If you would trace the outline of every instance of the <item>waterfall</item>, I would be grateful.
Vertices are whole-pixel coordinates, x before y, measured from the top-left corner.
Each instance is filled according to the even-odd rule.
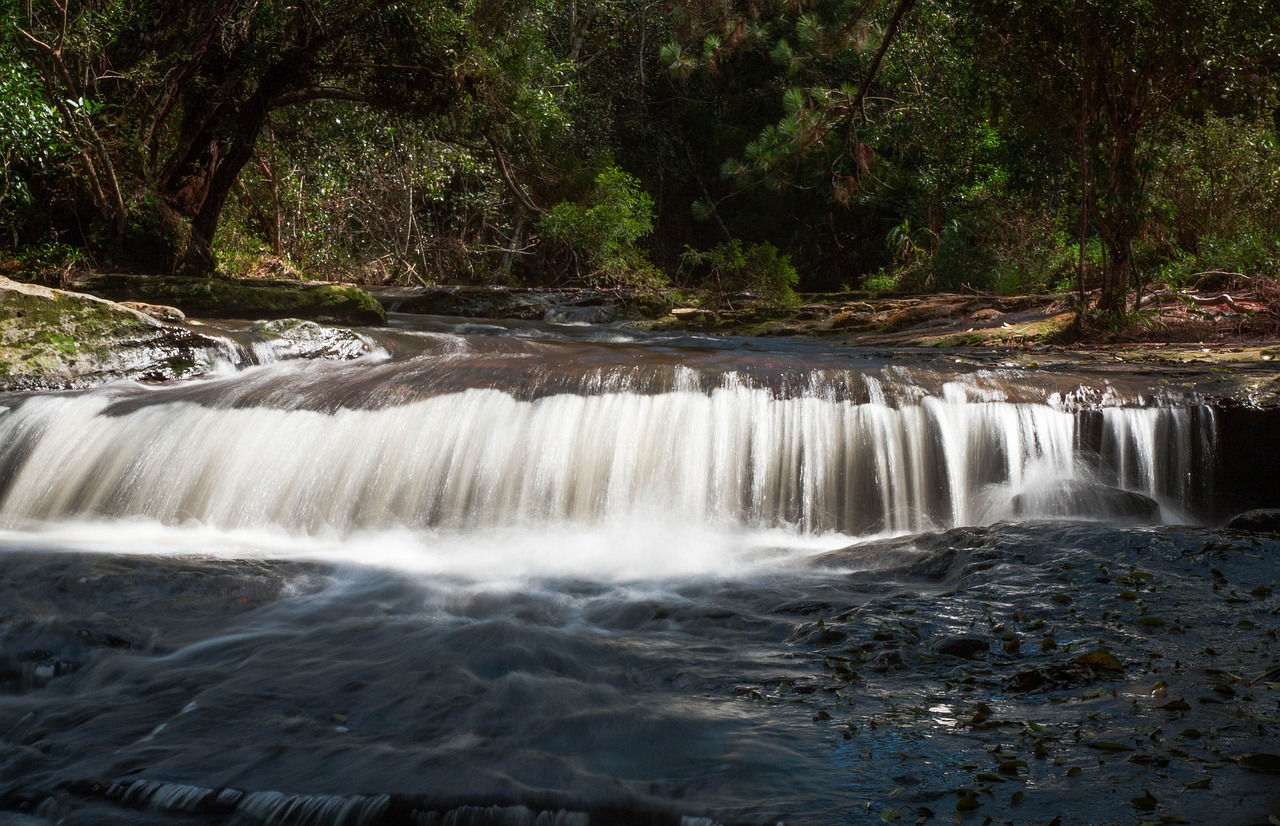
[[[164,395],[122,405],[110,389],[85,394],[31,396],[0,416],[0,524],[75,518],[145,518],[176,525],[193,522],[225,528],[276,526],[307,532],[436,527],[461,529],[554,522],[587,523],[652,514],[677,520],[863,534],[989,523],[1011,516],[1010,498],[1029,488],[1076,480],[1110,484],[1158,498],[1174,508],[1193,509],[1204,478],[1198,467],[1212,437],[1212,418],[1203,407],[1119,406],[1083,410],[1057,400],[1013,402],[978,396],[950,384],[937,393],[895,393],[892,402],[870,377],[866,397],[857,400],[823,393],[783,394],[729,380],[710,390],[564,392],[524,398],[491,388],[464,389],[374,409],[340,407],[324,411],[273,406],[204,404]]]

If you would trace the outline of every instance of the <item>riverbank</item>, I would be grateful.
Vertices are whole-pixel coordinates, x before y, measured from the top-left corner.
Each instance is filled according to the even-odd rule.
[[[1146,374],[1158,386],[1228,404],[1254,408],[1280,408],[1280,304],[1259,293],[1155,295],[1128,326],[1105,327],[1080,323],[1071,297],[1060,295],[1008,296],[940,294],[921,296],[872,296],[853,292],[806,295],[799,304],[783,306],[743,295],[732,299],[696,293],[454,286],[364,289],[350,285],[268,279],[198,279],[97,273],[69,277],[67,292],[7,280],[0,284],[0,374],[6,387],[82,387],[121,377],[157,381],[200,375],[220,345],[198,319],[299,319],[343,329],[385,323],[388,313],[494,320],[513,319],[557,325],[607,325],[639,334],[669,335],[676,333],[735,338],[804,338],[825,342],[834,349],[861,348],[931,359],[945,353],[956,359],[1028,370],[1065,369],[1083,365],[1106,372]],[[316,358],[333,348],[302,348]],[[77,319],[86,312],[96,320],[90,325]],[[34,274],[13,273],[30,283]],[[31,302],[45,302],[37,313]]]

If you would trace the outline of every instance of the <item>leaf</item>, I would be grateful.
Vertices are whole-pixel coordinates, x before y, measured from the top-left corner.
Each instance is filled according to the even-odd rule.
[[[896,821],[901,819],[902,816],[900,812],[890,807],[883,810],[880,815],[880,820],[887,823]]]
[[[1157,706],[1162,709],[1174,711],[1189,711],[1191,708],[1190,704],[1185,701],[1185,699],[1179,698]]]
[[[982,805],[975,797],[962,797],[957,802],[955,806],[956,811],[961,812],[971,812],[976,810]]]
[[[1272,772],[1280,772],[1280,755],[1269,753],[1255,753],[1242,756],[1237,761],[1238,765],[1251,771]]]
[[[1187,784],[1185,788],[1199,790],[1211,788],[1212,778],[1210,777],[1205,777],[1198,780]]]
[[[1091,741],[1085,744],[1087,747],[1103,751],[1118,752],[1122,752],[1135,751],[1135,747],[1120,743],[1108,741]]]
[[[1132,798],[1130,802],[1136,808],[1142,811],[1152,811],[1156,809],[1158,802],[1148,791],[1143,796]]]
[[[1082,773],[1082,769],[1077,766],[1073,766],[1067,770],[1066,775],[1069,777],[1074,777],[1078,776]]]
[[[1120,660],[1104,648],[1080,655],[1072,661],[1080,665],[1111,670],[1123,670],[1123,665]]]
[[[1156,616],[1144,616],[1137,618],[1136,623],[1139,627],[1148,628],[1156,628],[1166,626],[1166,622],[1163,618]]]
[[[1017,805],[1023,802],[1026,798],[1026,794],[1021,791],[1016,791],[1011,797],[1011,805]]]

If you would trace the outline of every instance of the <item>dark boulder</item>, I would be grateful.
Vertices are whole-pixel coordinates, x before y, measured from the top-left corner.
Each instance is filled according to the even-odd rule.
[[[940,640],[933,646],[933,650],[939,654],[970,660],[978,659],[989,652],[990,648],[989,642],[982,638],[965,636],[949,636]]]
[[[1229,530],[1266,533],[1275,532],[1280,532],[1280,508],[1264,508],[1251,510],[1238,514],[1227,521],[1224,527]]]
[[[1159,504],[1152,498],[1140,493],[1093,482],[1073,480],[1026,491],[1013,497],[1011,505],[1015,516],[1030,518],[1074,518],[1108,520],[1151,520],[1159,513]]]

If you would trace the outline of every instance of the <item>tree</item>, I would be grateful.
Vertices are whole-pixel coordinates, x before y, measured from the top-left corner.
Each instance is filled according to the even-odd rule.
[[[1190,0],[1171,4],[1141,0],[976,0],[966,3],[977,49],[975,60],[1004,102],[1014,128],[1053,152],[1072,138],[1076,146],[1083,227],[1096,232],[1106,253],[1097,310],[1111,317],[1124,311],[1130,286],[1137,282],[1133,248],[1147,218],[1146,189],[1152,159],[1151,150],[1180,113],[1236,101],[1258,82],[1268,82],[1262,69],[1265,49],[1256,32],[1275,32],[1277,12],[1247,0]],[[1058,151],[1060,163],[1070,157]]]
[[[0,37],[0,217],[5,225],[13,227],[15,243],[17,232],[16,223],[19,210],[30,205],[31,196],[30,183],[34,173],[53,163],[61,148],[57,112],[45,99],[38,75],[21,57],[10,38]]]
[[[272,112],[316,100],[347,100],[417,118],[445,112],[473,93],[486,68],[485,45],[501,35],[518,4],[456,0],[303,0],[299,2],[232,0],[147,0],[128,6],[103,0],[30,0],[16,17],[22,44],[40,71],[50,99],[57,101],[65,130],[73,137],[106,247],[117,252],[131,231],[172,268],[203,273],[214,269],[212,241],[233,186],[251,158]]]

